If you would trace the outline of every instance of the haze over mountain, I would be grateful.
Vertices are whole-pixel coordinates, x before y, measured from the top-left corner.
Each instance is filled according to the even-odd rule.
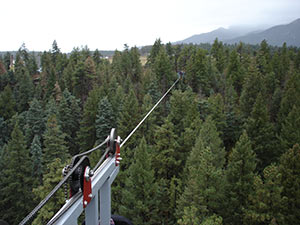
[[[242,42],[250,44],[258,44],[265,39],[270,45],[281,46],[285,41],[288,46],[295,46],[300,47],[300,18],[288,24],[274,26],[270,28],[262,30],[258,28],[257,30],[247,28],[243,29],[229,28],[230,29],[221,28],[211,31],[211,32],[194,35],[181,41],[176,42],[173,44],[181,44],[179,43],[187,44],[191,43],[195,44],[206,43],[213,43],[216,38],[221,41],[225,43],[232,44]]]

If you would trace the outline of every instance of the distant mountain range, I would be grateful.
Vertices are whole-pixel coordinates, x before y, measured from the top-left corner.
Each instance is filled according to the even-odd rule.
[[[176,42],[173,44],[188,44],[192,43],[194,44],[209,43],[213,43],[216,38],[224,43],[231,44],[242,42],[250,44],[260,44],[263,39],[267,40],[268,44],[276,46],[281,46],[285,41],[288,46],[293,46],[300,47],[300,18],[288,24],[274,26],[265,30],[255,31],[250,32],[245,30],[243,31],[236,29],[231,29],[220,28],[207,33],[197,34],[199,35],[194,35],[181,41]]]

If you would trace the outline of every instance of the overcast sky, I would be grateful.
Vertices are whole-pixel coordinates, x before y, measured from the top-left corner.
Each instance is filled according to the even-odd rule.
[[[24,42],[29,51],[41,51],[51,49],[53,40],[57,41],[59,47],[64,52],[69,52],[75,47],[87,46],[92,50],[113,50],[117,49],[122,50],[125,43],[131,46],[140,46],[153,44],[156,38],[161,38],[164,43],[182,40],[192,35],[210,31],[217,28],[238,25],[254,26],[259,25],[269,26],[288,23],[300,17],[300,0],[146,0],[61,0],[0,0],[0,19],[1,23],[0,44],[0,51],[17,50]]]

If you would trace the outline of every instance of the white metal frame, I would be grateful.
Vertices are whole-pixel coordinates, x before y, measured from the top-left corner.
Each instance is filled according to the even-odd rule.
[[[117,175],[119,171],[119,166],[116,166],[116,160],[114,156],[112,156],[107,158],[95,172],[92,178],[92,199],[85,209],[85,225],[98,225],[100,220],[100,225],[109,225],[111,217],[111,185]],[[48,224],[52,224],[54,222],[55,225],[73,225],[77,224],[78,218],[84,210],[83,205],[83,196],[81,192],[79,197],[73,196],[56,214],[49,222]],[[67,208],[68,208],[61,216],[60,214]],[[98,204],[99,200],[100,195],[100,209]]]

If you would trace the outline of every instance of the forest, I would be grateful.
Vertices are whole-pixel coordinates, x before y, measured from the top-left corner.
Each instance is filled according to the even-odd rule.
[[[121,171],[112,186],[112,213],[127,217],[136,225],[176,224],[181,225],[239,225],[243,224],[258,225],[294,225],[300,222],[300,49],[283,45],[279,47],[270,46],[265,40],[256,46],[241,43],[237,45],[225,45],[217,39],[210,46],[164,44],[158,38],[148,52],[146,65],[141,64],[139,48],[125,45],[122,51],[115,51],[111,61],[102,56],[98,50],[92,51],[87,48],[74,48],[70,54],[62,53],[55,40],[51,49],[40,54],[40,60],[23,45],[13,58],[9,52],[0,57],[0,218],[11,224],[17,224],[45,197],[62,178],[62,168],[69,163],[73,155],[90,149],[103,141],[114,126],[119,136],[124,139],[177,78],[177,71],[184,71],[184,76],[168,96],[121,149]],[[65,202],[64,190],[60,190],[39,212],[31,222],[36,225],[45,224]],[[90,155],[92,165],[96,164],[103,152],[99,151]]]

